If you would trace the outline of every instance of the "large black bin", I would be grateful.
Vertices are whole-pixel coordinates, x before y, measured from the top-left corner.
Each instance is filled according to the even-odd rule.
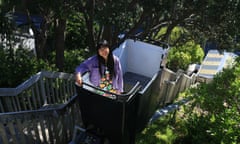
[[[114,99],[100,95],[90,90],[77,86],[77,90],[81,111],[84,127],[93,127],[93,132],[99,131],[99,136],[103,137],[109,140],[111,144],[134,144],[135,138],[136,122],[138,107],[139,99],[136,93],[141,89],[138,82],[132,89],[129,93],[121,95],[115,95],[116,97]]]
[[[104,129],[104,131],[115,144],[126,144],[130,143],[134,140],[135,134],[143,130],[146,125],[151,117],[154,113],[160,101],[160,87],[161,67],[161,63],[167,52],[168,48],[161,46],[137,40],[127,39],[117,48],[112,52],[119,57],[122,67],[123,74],[124,80],[124,91],[128,92],[129,90],[132,91],[125,95],[119,95],[116,100],[110,99],[99,95],[93,92],[95,88],[92,88],[88,78],[89,78],[87,74],[83,75],[83,80],[87,86],[82,88],[77,88],[80,102],[82,115],[85,125],[94,124],[100,128]],[[138,82],[141,88],[133,86]]]

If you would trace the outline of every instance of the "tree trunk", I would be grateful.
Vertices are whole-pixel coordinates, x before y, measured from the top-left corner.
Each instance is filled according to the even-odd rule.
[[[55,36],[55,40],[56,56],[56,65],[59,70],[59,71],[63,71],[64,67],[64,45],[65,37],[64,33],[66,26],[66,19],[56,19]]]
[[[41,23],[41,27],[39,31],[34,24],[33,20],[31,18],[30,13],[28,9],[26,9],[26,11],[28,22],[30,25],[32,30],[33,30],[35,42],[35,46],[36,54],[38,59],[46,59],[46,50],[45,46],[46,48],[47,34],[47,28],[49,24],[46,19],[43,19],[43,22]]]
[[[103,34],[101,39],[105,39],[106,40],[111,44],[113,44],[112,37],[113,35],[112,30],[112,26],[109,24],[108,24],[104,25],[104,27]]]

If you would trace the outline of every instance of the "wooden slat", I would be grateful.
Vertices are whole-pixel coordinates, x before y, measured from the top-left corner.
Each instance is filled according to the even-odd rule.
[[[54,119],[52,117],[48,117],[46,118],[47,120],[46,124],[48,131],[48,137],[49,135],[48,139],[49,143],[54,143],[54,138],[56,137],[54,137],[52,124]]]
[[[44,102],[42,95],[41,97],[41,93],[39,92],[41,92],[40,87],[39,85],[42,83],[36,83],[35,89],[36,95],[37,104],[36,102],[37,106],[37,108],[40,108],[43,104],[43,100]]]
[[[61,84],[62,86],[62,80],[58,78],[55,80],[55,89],[56,87],[55,92],[55,103],[61,103],[61,96],[59,95],[61,88],[62,90]]]
[[[20,95],[19,93],[19,97],[22,109],[20,110],[27,110],[26,100],[24,99],[26,99],[25,94],[26,96],[25,91],[23,91]]]
[[[48,135],[47,137],[46,130],[45,121],[43,117],[42,116],[38,117],[40,118],[38,124],[38,128],[41,135],[40,138],[41,136],[41,140],[43,143],[47,143],[48,139],[47,141]]]
[[[51,94],[49,98],[50,98],[50,100],[49,104],[54,104],[56,100],[55,99],[55,83],[52,78],[50,80],[49,78],[50,84],[50,88]]]
[[[31,88],[31,94],[33,109],[36,110],[37,108],[37,103],[36,99],[37,97],[35,91],[36,84],[34,84]]]
[[[60,95],[62,101],[64,98],[64,93],[65,95],[64,90],[66,88],[62,88],[64,87],[62,80],[61,83],[60,88],[61,86],[60,90],[61,94]]]
[[[8,103],[7,104],[11,112],[15,111],[16,110],[14,98],[13,96],[9,96],[8,99]]]
[[[10,141],[11,141],[15,144],[18,144],[18,142],[15,129],[14,125],[11,121],[10,123],[9,121],[8,126],[10,133],[9,135],[11,136]]]
[[[27,98],[28,109],[26,110],[34,110],[32,106],[31,95],[29,95],[30,90],[29,92],[28,90],[27,94],[26,98]]]
[[[41,137],[40,139],[41,135],[38,125],[39,125],[39,124],[38,120],[34,119],[33,121],[32,130],[33,128],[32,132],[34,132],[34,135],[36,139],[36,141],[42,142]]]
[[[8,112],[12,112],[13,110],[13,108],[11,104],[11,96],[7,96],[7,98],[6,96],[4,100],[5,106],[7,109],[6,111]]]
[[[60,99],[59,94],[60,88],[61,90],[60,85],[61,85],[60,80],[58,77],[56,80],[55,78],[55,99],[54,103],[60,103]]]
[[[59,137],[58,139],[59,136],[58,131],[59,131],[57,126],[59,119],[59,117],[55,119],[53,119],[52,128],[52,133],[54,136],[56,143],[61,143],[61,141]]]
[[[4,113],[5,111],[5,109],[2,102],[3,100],[2,99],[4,98],[0,97],[0,113]]]
[[[16,121],[17,129],[19,136],[18,140],[20,144],[26,144],[27,143],[25,137],[23,130],[24,130],[24,125],[22,124],[22,120],[21,119],[17,119]]]
[[[33,143],[37,143],[36,132],[34,130],[35,124],[29,115],[28,116],[24,116],[23,123],[24,129],[24,133],[26,133],[26,139],[27,143],[31,144]]]
[[[0,123],[0,131],[1,135],[0,136],[3,144],[8,144],[8,140],[7,133],[5,127],[7,126],[3,126],[5,125],[1,122]]]
[[[47,104],[47,96],[48,94],[47,93],[48,91],[46,83],[47,83],[46,80],[47,79],[42,77],[39,82],[40,83],[39,87],[40,85],[41,92],[40,96],[41,96],[43,101],[41,102],[43,102],[42,105]]]
[[[21,107],[19,100],[19,97],[17,96],[15,96],[15,99],[17,107],[17,111],[21,111],[22,110]]]
[[[44,104],[46,104],[51,103],[49,99],[50,95],[50,88],[49,79],[45,79],[44,83],[45,81],[45,84],[46,92],[45,90],[46,94],[46,96],[45,94],[46,98]]]
[[[62,136],[58,138],[60,139],[58,140],[62,141],[65,140],[63,138],[64,134],[63,136],[64,131],[62,123],[64,122],[63,119],[64,116],[62,115],[60,115],[59,119],[58,117],[57,126],[57,130],[59,130],[55,132],[59,135],[57,136]]]
[[[68,95],[67,94],[67,83],[66,85],[67,81],[63,81],[63,91],[64,95],[63,96],[63,100],[67,100]]]

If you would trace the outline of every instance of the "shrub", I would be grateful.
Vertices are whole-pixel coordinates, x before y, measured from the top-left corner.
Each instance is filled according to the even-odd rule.
[[[182,128],[187,130],[184,137],[181,138],[184,143],[190,142],[199,143],[207,143],[211,144],[220,143],[227,143],[232,144],[240,142],[240,102],[239,104],[240,98],[239,96],[240,92],[240,64],[238,59],[234,67],[230,68],[224,69],[224,71],[216,75],[211,83],[207,84],[203,83],[196,88],[191,89],[184,94],[187,95],[192,95],[193,99],[192,104],[185,107],[184,115],[184,119],[181,119],[181,122],[185,124]]]
[[[176,46],[171,48],[168,55],[167,62],[167,67],[172,70],[176,72],[179,69],[187,70],[189,64],[198,63],[200,63],[202,60],[204,55],[204,51],[202,49],[199,44],[197,44],[192,41],[189,41],[183,45]]]
[[[21,48],[20,48],[15,51],[6,50],[2,49],[0,49],[0,59],[1,63],[0,68],[1,73],[0,74],[1,79],[0,80],[0,87],[15,87],[17,86],[26,80],[31,76],[42,70],[57,70],[55,66],[51,65],[47,62],[42,60],[37,60],[34,54],[28,50]]]

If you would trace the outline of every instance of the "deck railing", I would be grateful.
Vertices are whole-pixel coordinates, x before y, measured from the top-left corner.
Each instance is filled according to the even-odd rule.
[[[71,140],[74,126],[76,124],[81,125],[81,115],[77,98],[74,82],[74,76],[71,74],[56,72],[51,72],[43,71],[33,76],[28,80],[15,88],[0,88],[0,143],[6,144],[11,143],[18,144],[33,143],[56,144],[67,143]]]
[[[178,94],[191,86],[196,83],[196,81],[197,75],[194,73],[191,75],[190,76],[184,73],[184,71],[180,70],[179,69],[176,73],[170,70],[171,69],[164,68],[162,71],[161,75],[160,88],[160,99],[161,97],[160,104],[161,106],[165,106],[165,105],[173,102]]]

